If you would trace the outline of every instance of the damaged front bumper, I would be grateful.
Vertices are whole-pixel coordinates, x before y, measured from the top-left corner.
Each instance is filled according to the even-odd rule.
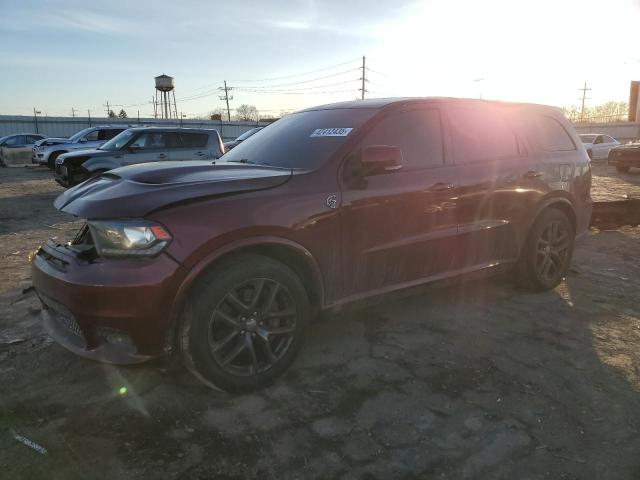
[[[174,296],[184,276],[183,268],[166,254],[152,259],[115,259],[87,258],[87,250],[71,244],[62,245],[49,241],[33,256],[32,267],[33,284],[43,306],[41,317],[46,330],[55,341],[69,350],[83,357],[114,364],[130,364],[139,363],[160,355],[168,350],[167,341]]]

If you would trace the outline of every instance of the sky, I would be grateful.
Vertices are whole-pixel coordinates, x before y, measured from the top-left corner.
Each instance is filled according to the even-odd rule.
[[[640,0],[543,0],[531,1],[471,0],[377,1],[373,0],[227,1],[156,1],[118,0],[94,2],[86,0],[0,0],[0,114],[32,114],[34,108],[48,115],[85,115],[88,108],[93,116],[104,115],[106,102],[134,117],[138,110],[143,117],[153,113],[154,77],[163,73],[174,76],[178,111],[189,117],[202,116],[224,105],[218,90],[225,79],[232,88],[231,109],[245,103],[255,105],[263,116],[359,97],[362,56],[366,56],[366,97],[409,96],[451,96],[534,102],[562,106],[579,105],[583,83],[589,87],[587,105],[628,100],[630,80],[640,80],[640,44],[637,33],[640,22]]]

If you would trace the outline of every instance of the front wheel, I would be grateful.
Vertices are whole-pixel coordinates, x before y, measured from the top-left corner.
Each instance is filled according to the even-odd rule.
[[[54,152],[49,156],[48,160],[47,165],[49,169],[54,170],[55,168],[56,159],[64,152]]]
[[[298,276],[284,264],[262,255],[248,254],[231,257],[205,274],[199,281],[190,297],[190,305],[185,313],[179,335],[180,347],[186,367],[206,384],[233,392],[245,392],[261,388],[267,385],[289,368],[303,343],[305,328],[310,318],[310,307],[307,293]]]
[[[517,280],[520,285],[529,288],[540,291],[553,289],[559,284],[565,275],[570,263],[574,247],[575,232],[572,224],[565,213],[555,208],[549,208],[541,213],[534,223],[526,241],[516,268]]]

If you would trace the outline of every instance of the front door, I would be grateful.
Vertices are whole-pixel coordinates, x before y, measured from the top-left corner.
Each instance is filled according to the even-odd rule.
[[[166,132],[158,131],[143,131],[137,137],[125,150],[124,159],[124,165],[129,165],[149,162],[164,161],[169,159],[169,146],[168,138],[170,134]]]
[[[342,171],[342,205],[341,209],[342,251],[344,278],[343,296],[350,299],[420,283],[427,278],[445,274],[451,267],[457,229],[455,210],[457,177],[454,166],[445,164],[443,135],[440,112],[437,108],[414,108],[398,111],[381,117],[349,156]],[[404,166],[399,170],[362,177],[349,172],[357,171],[359,155],[363,148],[372,145],[398,146],[402,151]]]

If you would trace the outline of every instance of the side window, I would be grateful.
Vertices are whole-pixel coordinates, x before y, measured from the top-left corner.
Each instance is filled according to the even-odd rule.
[[[604,144],[605,143],[615,143],[615,140],[611,137],[607,135],[603,135]]]
[[[528,133],[533,137],[532,140],[539,145],[545,151],[553,152],[554,151],[571,151],[576,149],[575,144],[561,123],[551,117],[540,115],[531,115],[531,127]]]
[[[167,148],[167,133],[163,132],[142,132],[131,145],[137,145],[141,149],[148,149]]]
[[[95,130],[85,135],[84,140],[86,140],[88,142],[98,141],[99,139],[99,130]]]
[[[206,147],[209,137],[207,133],[179,132],[173,133],[173,137],[172,148],[201,148]]]
[[[5,145],[10,146],[15,146],[22,145],[26,142],[24,142],[25,139],[23,135],[17,135],[13,137],[12,137],[7,140],[6,139]]]
[[[594,142],[594,144],[599,144],[603,143],[603,139],[601,135],[597,136]]]
[[[387,145],[400,147],[403,155],[403,171],[439,166],[443,165],[443,149],[440,116],[439,109],[422,109],[390,114],[385,117],[368,132],[360,144],[361,148],[372,145]]]
[[[100,130],[98,136],[98,140],[103,141],[109,140],[117,135],[123,131],[123,129],[103,129],[105,130]]]
[[[451,124],[454,160],[458,164],[477,163],[515,157],[519,156],[518,141],[513,131],[509,126],[503,114],[496,108],[481,106],[477,107],[454,107],[451,111]]]
[[[37,135],[28,135],[27,138],[27,144],[33,144],[42,139],[44,137],[41,137]]]

